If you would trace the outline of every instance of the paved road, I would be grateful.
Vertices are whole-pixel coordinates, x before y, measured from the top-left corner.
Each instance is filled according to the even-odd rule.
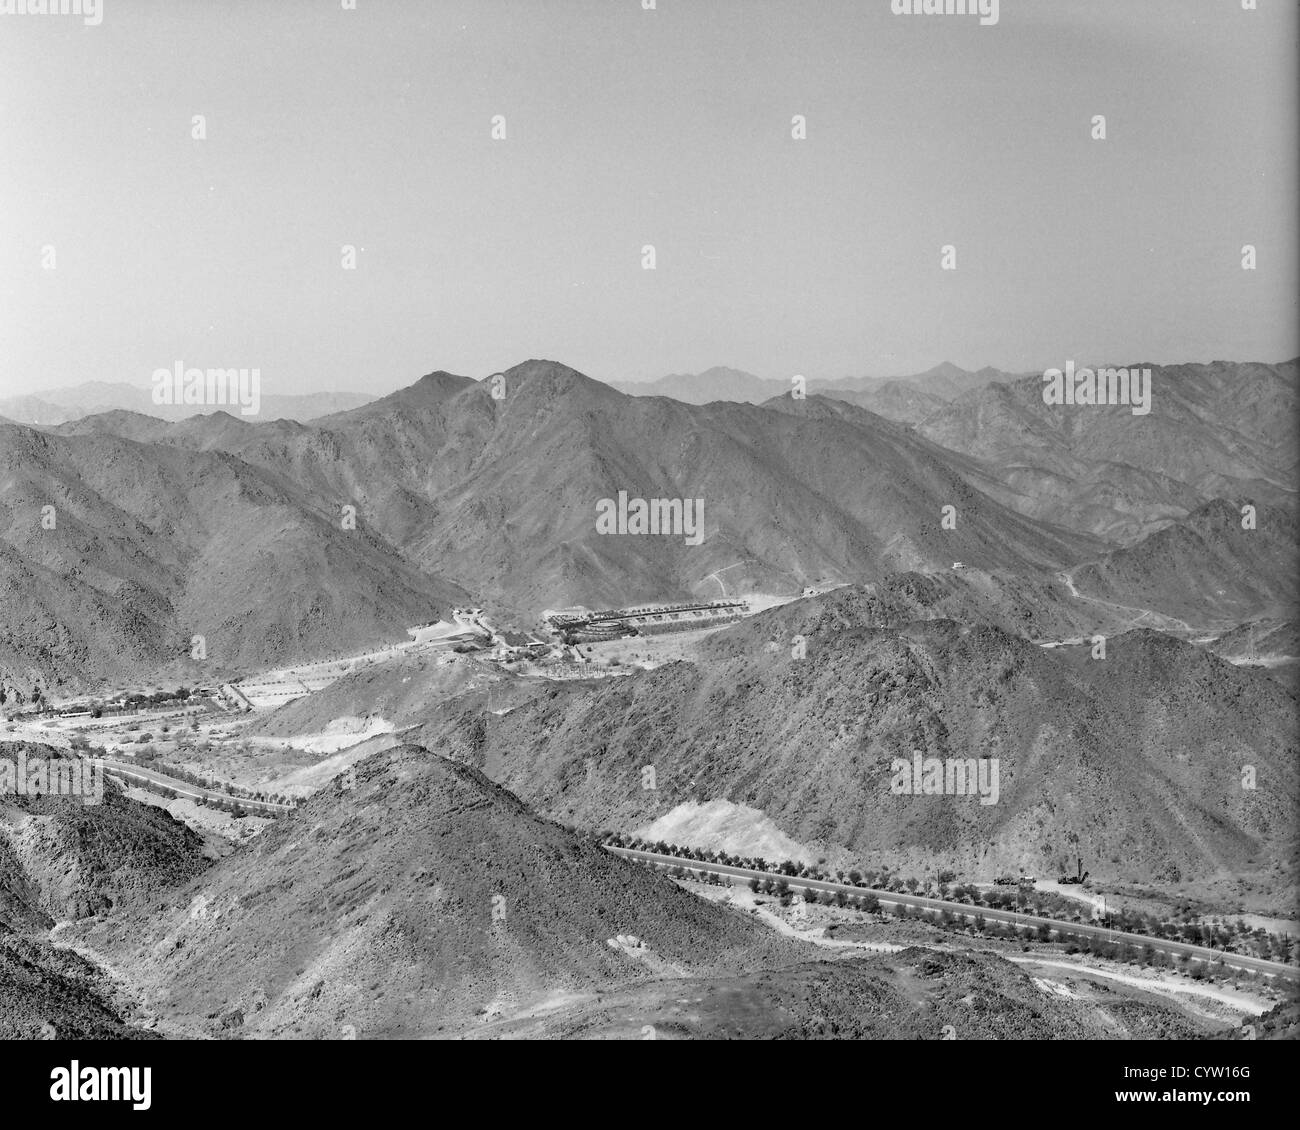
[[[625,858],[744,878],[786,878],[793,889],[836,892],[859,895],[874,893],[881,903],[947,911],[972,920],[978,914],[989,920],[1011,923],[1015,925],[1037,927],[1041,924],[1075,935],[1142,946],[1150,945],[1154,950],[1175,955],[1185,955],[1210,962],[1221,961],[1229,967],[1300,981],[1300,969],[1280,963],[1180,942],[1112,930],[1105,927],[1040,917],[992,908],[974,908],[970,905],[920,896],[853,886],[843,883],[785,876],[773,871],[761,871],[606,845],[606,850]]]
[[[129,765],[103,758],[96,758],[91,761],[102,767],[105,773],[159,785],[174,791],[178,796],[230,803],[237,803],[247,811],[269,812],[278,814],[293,811],[293,806],[254,800],[218,792],[180,780],[138,765]]]

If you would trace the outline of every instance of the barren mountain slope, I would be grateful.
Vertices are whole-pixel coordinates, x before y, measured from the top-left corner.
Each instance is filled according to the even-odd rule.
[[[1300,622],[1294,619],[1279,620],[1268,618],[1245,623],[1220,637],[1209,646],[1215,653],[1227,658],[1239,658],[1249,660],[1292,658],[1300,658]]]
[[[276,737],[320,733],[338,718],[381,718],[399,727],[426,719],[441,706],[454,700],[467,710],[505,710],[529,699],[542,690],[541,681],[512,675],[491,664],[448,652],[406,656],[373,666],[363,666],[310,695],[293,700],[253,723],[244,733]]]
[[[464,593],[408,564],[359,520],[355,529],[344,528],[342,500],[310,495],[288,479],[219,451],[199,452],[173,444],[138,443],[109,434],[58,436],[0,424],[0,589],[6,596],[0,615],[0,685],[25,696],[37,683],[55,687],[61,678],[71,687],[113,677],[117,682],[164,669],[185,680],[210,681],[223,673],[401,637],[407,626],[435,618]],[[192,637],[202,636],[207,658],[191,663]]]
[[[817,389],[819,395],[848,402],[895,421],[914,424],[938,411],[948,403],[947,399],[934,393],[924,391],[913,384],[900,380],[885,382],[875,387],[860,391],[845,389]]]
[[[693,406],[655,397],[629,397],[555,362],[530,361],[505,371],[500,400],[488,386],[443,373],[430,374],[408,390],[306,428],[285,424],[253,427],[212,420],[184,424],[185,442],[214,446],[293,481],[318,496],[354,499],[360,519],[430,573],[451,577],[483,597],[526,612],[572,603],[608,606],[653,599],[719,595],[714,572],[725,567],[738,588],[780,590],[823,578],[868,579],[898,568],[948,567],[954,559],[1024,570],[1046,570],[1096,554],[1101,544],[1025,518],[969,486],[979,474],[1001,491],[1005,485],[975,464],[957,469],[950,455],[906,428],[846,403],[818,398],[779,407],[724,403]],[[687,546],[684,536],[599,535],[595,529],[596,503],[624,489],[631,498],[704,499],[704,543]],[[956,529],[941,528],[944,505],[956,508]]]
[[[731,977],[637,985],[582,1002],[539,1019],[496,1025],[483,1036],[582,1039],[644,1038],[643,1026],[652,1025],[656,1039],[904,1039],[1188,1039],[1214,1032],[1223,1026],[1203,1022],[1145,994],[1076,981],[1068,999],[1039,985],[1028,972],[992,953],[943,952],[913,947],[893,954],[807,964]]]
[[[1300,593],[1297,559],[1300,555],[1294,511],[1257,505],[1252,528],[1245,528],[1241,504],[1219,499],[1198,507],[1192,514],[1133,545],[1110,553],[1073,571],[1073,581],[1081,593],[1108,601],[1154,609],[1184,619],[1196,626],[1229,626],[1257,616],[1293,616]]]
[[[1205,365],[1139,366],[1151,369],[1150,414],[1136,415],[1125,405],[1046,405],[1041,375],[990,385],[959,397],[916,425],[920,434],[949,449],[972,455],[994,468],[1017,493],[1022,512],[1119,541],[1132,541],[1193,510],[1207,499],[1248,497],[1257,502],[1294,508],[1299,446],[1297,431],[1297,361],[1277,365],[1219,362]]]
[[[580,694],[553,693],[500,717],[466,720],[424,738],[474,763],[552,816],[598,827],[637,828],[686,801],[726,800],[759,809],[796,841],[848,848],[873,865],[950,866],[965,877],[989,878],[1006,870],[1055,875],[1081,853],[1094,876],[1167,881],[1237,877],[1273,889],[1290,879],[1294,867],[1295,695],[1259,672],[1233,666],[1194,646],[1142,630],[1108,640],[1104,659],[1092,659],[1092,647],[1041,648],[995,628],[936,620],[882,628],[864,627],[876,611],[866,601],[855,624],[852,589],[801,603],[804,622],[763,614],[710,638],[700,662],[674,664]],[[1000,766],[998,803],[982,805],[978,796],[896,795],[893,759],[911,761],[915,750],[927,757],[996,758]],[[1255,766],[1257,788],[1242,788],[1245,765]],[[803,635],[804,659],[792,654],[791,634]],[[655,769],[655,788],[643,788],[645,766]]]
[[[471,769],[406,745],[371,757],[355,767],[355,788],[336,782],[179,893],[163,913],[116,916],[86,932],[91,944],[126,969],[153,995],[163,989],[169,1019],[198,1027],[206,1016],[242,1010],[237,1030],[260,1036],[337,1037],[347,1024],[361,1037],[454,1035],[502,1014],[561,1001],[570,995],[660,976],[742,971],[788,960],[802,951],[743,916],[704,901],[530,813],[518,799]],[[646,948],[628,950],[609,944],[621,934],[643,939]]]
[[[155,1038],[131,1022],[104,972],[82,956],[34,938],[0,935],[0,1040],[111,1040]]]
[[[106,777],[102,803],[86,804],[80,796],[0,794],[0,932],[48,929],[57,920],[79,918],[115,907],[145,903],[170,886],[190,880],[208,866],[199,835],[161,809],[125,798],[117,785]],[[50,747],[22,742],[0,742],[0,757],[15,768],[42,758],[45,762],[74,760],[71,755]]]
[[[693,894],[530,813],[520,801],[475,771],[407,745],[359,763],[351,790],[338,783],[189,885],[172,893],[163,911],[134,910],[73,928],[68,934],[107,958],[168,1030],[230,1038],[321,1037],[644,1038],[649,1025],[655,1038],[936,1038],[950,1024],[964,1038],[1125,1038],[1197,1034],[1208,1029],[1172,1007],[1129,992],[1056,995],[996,954],[909,950],[887,956],[825,950],[779,935],[750,916]]]

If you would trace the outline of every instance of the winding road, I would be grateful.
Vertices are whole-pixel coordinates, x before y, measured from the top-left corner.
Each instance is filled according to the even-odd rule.
[[[1186,621],[1154,610],[1123,605],[1107,601],[1081,593],[1074,583],[1072,572],[1064,571],[1055,574],[1066,586],[1072,597],[1103,607],[1134,615],[1128,626],[1137,628],[1141,620],[1148,617],[1152,618],[1152,627],[1158,630],[1170,630],[1164,625],[1180,625],[1182,630],[1190,634],[1210,630],[1191,627]]]

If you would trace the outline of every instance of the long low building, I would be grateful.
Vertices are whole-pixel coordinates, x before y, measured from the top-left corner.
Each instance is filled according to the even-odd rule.
[[[749,613],[748,603],[743,600],[719,600],[667,605],[657,605],[594,611],[567,609],[548,613],[546,619],[557,633],[566,633],[585,640],[609,639],[624,635],[645,634],[703,628],[739,619]]]

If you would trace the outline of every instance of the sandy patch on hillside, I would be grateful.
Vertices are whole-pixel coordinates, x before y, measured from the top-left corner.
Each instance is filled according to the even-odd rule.
[[[1033,982],[1040,991],[1047,995],[1058,995],[1070,1000],[1080,999],[1080,994],[1057,981],[1042,978],[1034,977]]]
[[[1300,922],[1293,920],[1263,916],[1255,914],[1244,913],[1238,914],[1209,915],[1208,918],[1215,918],[1234,923],[1239,919],[1244,922],[1252,931],[1261,928],[1270,933],[1277,934],[1286,934],[1294,936],[1300,932]],[[1207,921],[1206,917],[1202,917],[1201,922]]]
[[[238,819],[230,812],[206,806],[187,798],[169,798],[142,788],[124,788],[124,795],[141,803],[163,809],[176,819],[181,820],[201,835],[213,835],[232,843],[242,842],[254,836],[273,821],[269,818],[247,815]]]
[[[784,936],[824,948],[842,950],[860,950],[872,952],[898,952],[904,949],[904,945],[885,942],[873,942],[827,937],[826,925],[812,925],[807,914],[800,915],[798,901],[790,908],[781,908],[778,901],[770,896],[758,896],[745,885],[731,884],[720,887],[678,879],[679,884],[708,901],[720,902],[753,915],[770,928]],[[832,911],[819,905],[815,909],[818,919],[829,918],[841,920],[853,912]]]
[[[1072,972],[1082,977],[1095,976],[1172,998],[1180,1004],[1212,1019],[1223,1019],[1218,1011],[1207,1012],[1197,1006],[1196,998],[1208,999],[1237,1013],[1260,1015],[1272,1007],[1257,996],[1227,987],[1192,981],[1176,973],[1163,971],[1125,972],[1095,964],[1086,965],[1066,959],[1050,959],[1027,955],[1001,954],[1008,960],[1021,965],[1050,967]]]
[[[322,754],[333,754],[378,735],[394,732],[395,726],[381,716],[363,718],[355,716],[344,716],[333,719],[321,733],[301,735],[286,739],[285,745],[303,752]]]
[[[1104,909],[1105,901],[1104,896],[1093,894],[1077,885],[1070,884],[1064,885],[1054,880],[1040,880],[1033,884],[1036,890],[1056,894],[1082,903],[1089,906],[1094,917],[1102,913]],[[995,889],[992,885],[984,884],[978,886],[987,889]]]
[[[643,839],[673,843],[687,843],[698,848],[778,861],[787,859],[807,863],[817,862],[818,854],[787,836],[760,810],[719,799],[705,803],[684,802],[633,833]]]
[[[295,769],[278,778],[267,781],[263,788],[269,792],[298,797],[308,795],[324,786],[352,765],[372,754],[401,745],[402,739],[399,734],[385,730],[365,740],[356,743],[312,765]]]

